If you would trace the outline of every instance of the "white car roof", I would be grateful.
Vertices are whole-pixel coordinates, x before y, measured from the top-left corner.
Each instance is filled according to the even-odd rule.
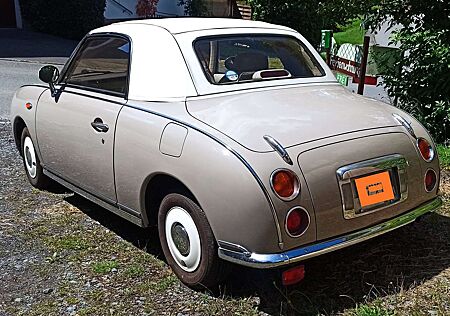
[[[229,18],[206,18],[184,17],[180,17],[178,18],[150,19],[134,20],[116,23],[116,24],[143,24],[157,26],[161,27],[173,34],[178,34],[188,32],[217,29],[240,28],[259,28],[270,29],[287,30],[294,31],[287,27],[264,22]],[[108,29],[107,25],[104,29]]]
[[[90,34],[103,33],[117,33],[127,35],[131,40],[131,64],[128,97],[133,100],[154,101],[163,101],[198,96],[203,96],[246,89],[279,86],[294,84],[336,82],[335,77],[322,59],[312,46],[297,32],[287,27],[261,22],[235,19],[213,18],[171,18],[169,19],[157,19],[135,20],[111,24],[91,31]],[[218,35],[250,34],[275,34],[292,36],[303,42],[325,71],[325,76],[310,78],[300,78],[259,82],[242,83],[233,85],[218,85],[212,84],[207,80],[193,47],[193,42],[198,38],[206,36]]]

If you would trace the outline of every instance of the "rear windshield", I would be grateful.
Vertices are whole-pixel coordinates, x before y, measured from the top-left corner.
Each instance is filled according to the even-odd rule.
[[[242,36],[218,36],[198,39],[194,44],[196,54],[209,81],[214,84],[231,84],[243,82],[280,79],[320,77],[326,74],[309,51],[298,39],[288,36],[264,35],[244,35]]]

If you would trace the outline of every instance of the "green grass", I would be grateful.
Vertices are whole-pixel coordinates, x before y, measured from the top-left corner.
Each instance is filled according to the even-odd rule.
[[[118,263],[115,261],[101,261],[99,262],[93,263],[92,268],[95,273],[101,274],[105,274],[111,272],[111,270],[118,267]]]
[[[358,19],[352,22],[352,23],[345,26],[340,27],[341,32],[337,32],[333,34],[334,39],[335,39],[337,44],[340,45],[344,43],[357,44],[363,44],[363,39],[365,31],[361,28],[360,23],[361,25],[361,21],[362,20]]]
[[[440,161],[442,169],[443,168],[449,168],[450,166],[450,147],[443,145],[437,145],[437,148]]]
[[[351,312],[351,315],[356,316],[388,316],[393,315],[393,313],[389,311],[388,311],[380,306],[376,305],[358,305],[355,309],[355,310]]]
[[[132,264],[132,265],[128,267],[125,271],[125,275],[129,277],[138,277],[143,275],[145,271],[143,267],[141,265],[137,264]]]
[[[54,251],[71,250],[85,250],[93,246],[91,243],[80,235],[67,235],[65,236],[53,236],[49,238],[44,239],[47,246]]]

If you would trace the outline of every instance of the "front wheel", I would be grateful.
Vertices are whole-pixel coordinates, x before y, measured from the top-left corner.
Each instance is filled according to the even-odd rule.
[[[24,128],[22,132],[21,139],[21,145],[23,162],[26,174],[29,181],[33,187],[40,189],[45,189],[49,187],[51,180],[43,173],[43,169],[40,162],[39,158],[36,152],[34,144],[29,133],[28,128]]]
[[[196,289],[213,288],[220,282],[223,275],[223,270],[225,262],[218,258],[217,249],[217,245],[213,234],[204,212],[197,204],[190,199],[180,194],[169,194],[163,200],[159,209],[158,224],[159,235],[163,251],[169,265],[181,281],[190,287]]]

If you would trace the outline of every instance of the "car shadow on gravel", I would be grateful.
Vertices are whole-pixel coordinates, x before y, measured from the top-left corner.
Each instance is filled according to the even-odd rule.
[[[77,194],[74,194],[64,198],[64,200],[81,210],[81,211],[92,219],[96,221],[136,247],[149,253],[165,261],[161,246],[159,242],[158,232],[156,227],[142,228],[101,207],[97,205]]]
[[[286,288],[280,285],[281,270],[260,270],[237,266],[232,266],[232,271],[226,283],[214,295],[225,299],[259,297],[259,310],[271,315],[334,314],[391,294],[399,293],[434,277],[444,270],[450,268],[450,257],[447,252],[450,247],[450,218],[433,213],[412,224],[380,237],[354,246],[305,261],[306,279],[299,284]],[[75,194],[64,199],[90,217],[132,244],[136,247],[164,260],[156,228],[141,228]]]

